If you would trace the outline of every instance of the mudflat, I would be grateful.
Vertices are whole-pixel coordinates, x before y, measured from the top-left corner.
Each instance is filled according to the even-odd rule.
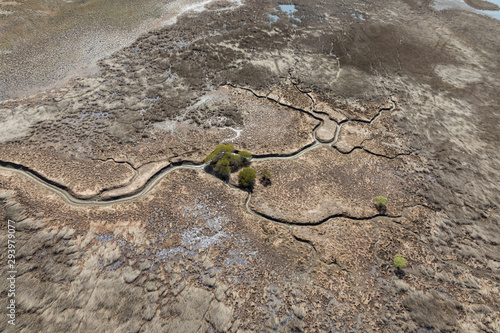
[[[29,95],[55,87],[61,87],[71,78],[79,76],[96,74],[99,70],[97,61],[130,44],[142,33],[173,20],[187,7],[195,7],[200,5],[201,1],[182,0],[178,1],[156,0],[134,1],[101,0],[67,1],[54,0],[42,1],[26,0],[28,1],[0,1],[0,53],[2,65],[0,69],[0,98],[4,99]]]
[[[96,55],[98,70],[91,76],[79,76],[54,89],[44,89],[49,76],[34,76],[34,83],[42,92],[0,100],[0,242],[7,245],[9,220],[16,222],[16,331],[137,332],[494,332],[500,331],[500,190],[499,38],[500,22],[493,18],[457,9],[436,10],[430,1],[399,0],[360,2],[296,1],[292,4],[248,0],[244,2],[213,1],[181,14],[172,24],[136,30],[138,24],[157,17],[144,9],[148,2],[112,7],[113,2],[81,1],[66,5],[102,11],[95,19],[113,23],[112,16],[126,17],[137,10],[147,18],[118,23],[142,34],[113,53]],[[248,151],[253,155],[248,164],[258,175],[252,188],[242,186],[237,169],[221,180],[204,159],[219,145],[232,145],[236,151]],[[11,89],[25,85],[14,73],[3,76]],[[3,14],[11,20],[6,29],[26,29],[26,21],[14,23],[12,14]],[[8,302],[8,280],[0,279],[0,297]],[[37,70],[53,66],[43,55],[33,65]],[[15,331],[7,320],[0,322],[2,331]],[[13,57],[11,66],[29,66]],[[378,196],[385,197],[387,203],[376,206]],[[35,35],[23,35],[20,44]]]

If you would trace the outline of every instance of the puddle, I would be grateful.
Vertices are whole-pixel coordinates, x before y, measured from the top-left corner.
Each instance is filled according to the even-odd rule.
[[[268,16],[270,20],[270,24],[275,22],[280,18],[276,15],[269,14]]]
[[[301,18],[295,17],[295,13],[299,11],[296,9],[295,5],[291,4],[289,5],[278,5],[279,9],[274,8],[274,12],[279,12],[286,13],[289,19],[289,20],[293,20],[298,22],[302,22]],[[268,16],[270,20],[270,24],[275,22],[279,19],[278,15],[269,14]],[[296,24],[292,24],[293,28],[298,26]]]
[[[365,16],[361,13],[352,13],[351,16],[356,19],[363,20],[361,21],[366,21],[366,20]]]
[[[279,5],[280,10],[283,12],[287,13],[290,18],[292,18],[294,17],[294,13],[297,12],[297,8],[296,10],[295,5]]]
[[[464,10],[488,16],[498,20],[500,20],[500,10],[493,11],[491,10],[479,10],[472,7],[467,4],[462,0],[435,0],[433,7],[438,10],[449,9],[453,9]],[[488,2],[495,4],[500,7],[500,0],[488,0]]]

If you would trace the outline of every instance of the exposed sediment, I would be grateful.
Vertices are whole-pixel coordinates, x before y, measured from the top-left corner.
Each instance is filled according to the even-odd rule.
[[[27,331],[316,332],[343,331],[499,331],[499,254],[498,129],[498,28],[491,19],[458,11],[435,12],[428,3],[388,0],[365,3],[297,2],[289,8],[274,2],[213,2],[204,13],[186,13],[175,25],[146,33],[130,46],[101,61],[98,76],[77,79],[61,89],[23,99],[0,102],[0,118],[7,129],[0,134],[2,166],[0,174],[0,222],[18,220],[18,329]],[[205,172],[201,160],[221,142],[255,153],[252,166],[271,170],[271,184],[257,182],[251,195],[230,183],[226,183]],[[389,198],[386,211],[378,211],[371,200],[378,194]],[[404,271],[394,269],[393,259],[398,253],[408,260]],[[0,283],[0,298],[5,299],[6,279]],[[11,329],[1,320],[0,330]]]

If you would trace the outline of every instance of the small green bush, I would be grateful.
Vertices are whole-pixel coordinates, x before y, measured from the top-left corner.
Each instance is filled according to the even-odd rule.
[[[263,185],[269,185],[271,182],[272,175],[270,171],[266,169],[262,169],[261,171],[260,169],[260,180]]]
[[[385,209],[388,201],[386,197],[382,196],[377,196],[374,199],[375,205],[379,211]]]
[[[406,263],[407,263],[405,258],[400,255],[397,255],[394,259],[394,265],[399,269],[404,269],[402,268],[406,267]]]
[[[238,173],[239,182],[242,187],[248,188],[252,188],[255,182],[256,172],[256,170],[252,168],[246,167],[248,168],[244,168]]]

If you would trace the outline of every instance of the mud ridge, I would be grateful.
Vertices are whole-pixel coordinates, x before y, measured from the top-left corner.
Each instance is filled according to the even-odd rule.
[[[316,265],[315,265],[319,258],[318,252],[314,245],[311,241],[306,239],[302,239],[297,236],[290,230],[290,233],[293,238],[298,242],[302,243],[307,244],[311,247],[311,256],[309,265],[309,269],[305,272],[308,274],[311,272]],[[338,266],[340,269],[344,270],[336,261],[331,264]]]
[[[333,146],[331,147],[337,150],[337,151],[343,155],[348,155],[355,151],[356,150],[362,150],[367,153],[371,155],[383,158],[390,159],[395,159],[401,156],[409,156],[413,154],[411,152],[407,153],[399,153],[392,157],[387,156],[383,154],[377,153],[375,153],[367,149],[362,146],[357,146],[353,147],[350,151],[346,152],[343,152],[336,147],[337,146]]]
[[[60,195],[64,201],[72,205],[85,206],[102,206],[131,201],[149,192],[156,184],[160,180],[169,173],[178,169],[203,169],[206,164],[197,164],[187,161],[174,162],[158,171],[146,181],[146,183],[137,190],[122,196],[114,197],[100,201],[100,196],[107,191],[115,188],[104,189],[98,194],[90,198],[81,198],[65,186],[51,180],[47,178],[35,171],[21,165],[9,162],[0,161],[0,169],[4,169],[8,171],[12,171],[25,176],[36,182],[38,184]]]
[[[130,162],[126,161],[116,161],[114,158],[110,157],[111,158],[103,159],[95,158],[91,158],[91,160],[95,161],[99,161],[104,162],[111,161],[117,164],[125,164],[129,166],[134,170],[137,171],[138,168],[134,167]]]
[[[305,110],[288,104],[282,103],[270,97],[258,94],[251,89],[249,88],[237,86],[234,85],[226,82],[225,86],[228,86],[235,89],[239,89],[247,91],[251,93],[256,97],[262,99],[266,99],[273,102],[285,107],[287,107],[307,114],[317,120],[321,122],[324,121],[319,117],[318,117],[311,112]]]
[[[69,188],[52,180],[47,178],[35,170],[29,168],[23,165],[11,162],[1,161],[0,159],[0,167],[12,171],[16,171],[19,173],[24,174],[28,176],[28,178],[35,178],[39,184],[45,183],[49,186],[58,190],[66,192],[72,196],[75,196]]]
[[[261,154],[253,155],[251,161],[260,161],[266,159],[292,159],[301,155],[306,151],[311,150],[321,145],[325,145],[326,144],[322,144],[315,141],[307,145],[292,153],[288,154],[273,153],[265,154]]]
[[[312,222],[301,222],[303,223],[291,222],[284,219],[272,217],[266,214],[254,211],[249,206],[251,199],[251,192],[247,191],[249,194],[246,201],[245,205],[248,211],[253,214],[260,217],[273,222],[290,226],[317,226],[322,224],[326,222],[331,219],[340,218],[344,218],[357,221],[364,221],[371,220],[378,217],[398,218],[403,215],[389,215],[381,213],[366,217],[354,217],[344,214],[334,214],[326,217],[318,221]]]
[[[0,167],[9,170],[14,170],[27,176],[39,184],[58,193],[67,203],[78,205],[102,205],[111,204],[133,200],[148,192],[158,181],[172,171],[183,168],[192,169],[202,169],[207,165],[184,161],[172,162],[152,175],[140,188],[123,195],[101,199],[103,193],[130,185],[134,182],[137,176],[137,169],[129,161],[122,161],[119,162],[112,158],[104,159],[93,158],[92,160],[105,161],[111,160],[116,163],[129,165],[135,172],[134,178],[126,184],[103,189],[96,195],[90,198],[82,198],[76,194],[67,187],[45,177],[36,171],[19,164],[0,161]],[[347,119],[338,123],[334,121],[337,125],[336,133],[332,141],[324,143],[320,142],[316,137],[316,131],[324,124],[324,120],[310,112],[297,107],[279,102],[272,98],[265,96],[261,96],[249,88],[240,87],[230,84],[225,85],[236,89],[240,89],[248,91],[258,98],[264,98],[283,106],[302,112],[310,116],[319,121],[313,130],[314,141],[295,152],[290,154],[279,154],[279,153],[256,155],[252,158],[252,161],[260,161],[272,159],[292,159],[297,158],[309,151],[321,146],[329,145],[337,149],[334,145],[338,139],[342,125],[351,121],[361,122],[371,124],[379,118],[384,111],[394,110],[397,106],[391,97],[392,108],[381,108],[377,114],[370,121],[353,119]],[[361,147],[356,147],[348,153],[341,154],[348,154],[357,149],[362,149],[368,153],[377,156],[392,159],[402,155],[410,155],[408,154],[399,154],[393,158],[380,154],[373,153]],[[303,224],[299,225],[318,225],[331,218],[340,217],[352,218],[341,214],[328,217],[321,221]],[[290,222],[269,217],[252,211],[255,214],[278,223],[282,223],[290,225],[295,225]],[[310,95],[302,91],[294,85],[299,92],[304,93],[310,98],[314,107],[314,101]],[[365,220],[380,216],[387,216],[382,214],[378,214],[368,218],[363,218],[360,220]],[[247,200],[247,209],[251,212]]]
[[[122,200],[126,200],[130,197],[139,194],[143,195],[147,193],[150,189],[146,190],[148,186],[152,188],[151,184],[156,183],[169,173],[170,173],[169,169],[174,169],[172,168],[181,169],[190,169],[190,167],[194,167],[202,169],[206,164],[196,164],[191,162],[183,161],[178,162],[170,162],[170,164],[162,168],[155,173],[140,187],[135,190],[122,195],[111,197],[105,199],[101,199],[101,195],[105,192],[103,191],[98,195],[94,197],[94,200],[99,201],[104,203],[107,202],[115,203],[117,201]],[[117,188],[121,188],[125,186],[121,186]],[[131,184],[132,182],[128,183]]]
[[[352,122],[356,122],[363,123],[371,125],[381,116],[383,112],[387,111],[391,111],[395,110],[397,106],[395,101],[391,97],[390,99],[392,106],[388,108],[383,108],[379,109],[378,113],[370,120],[356,119],[357,118],[351,119],[346,119],[339,122],[338,125],[342,125],[346,123]]]
[[[314,110],[314,99],[307,93],[301,90],[294,84],[296,90],[308,96],[308,97],[312,102],[312,112],[307,111],[303,109],[288,104],[282,103],[268,96],[260,95],[250,88],[237,86],[229,83],[226,83],[225,85],[233,88],[247,91],[253,94],[256,98],[266,99],[285,107],[288,107],[293,109],[304,113],[321,122],[315,128],[313,133],[315,141],[319,142],[315,134],[316,130],[324,124],[324,120],[313,113],[323,114],[329,118],[332,121],[337,124],[337,129],[335,137],[332,141],[325,143],[334,145],[338,138],[342,125],[351,122],[356,122],[363,123],[371,125],[381,116],[383,112],[388,111],[392,111],[396,109],[397,105],[392,96],[390,97],[391,107],[379,109],[378,113],[370,120],[356,119],[346,119],[338,122],[330,118],[327,113],[320,111]]]

